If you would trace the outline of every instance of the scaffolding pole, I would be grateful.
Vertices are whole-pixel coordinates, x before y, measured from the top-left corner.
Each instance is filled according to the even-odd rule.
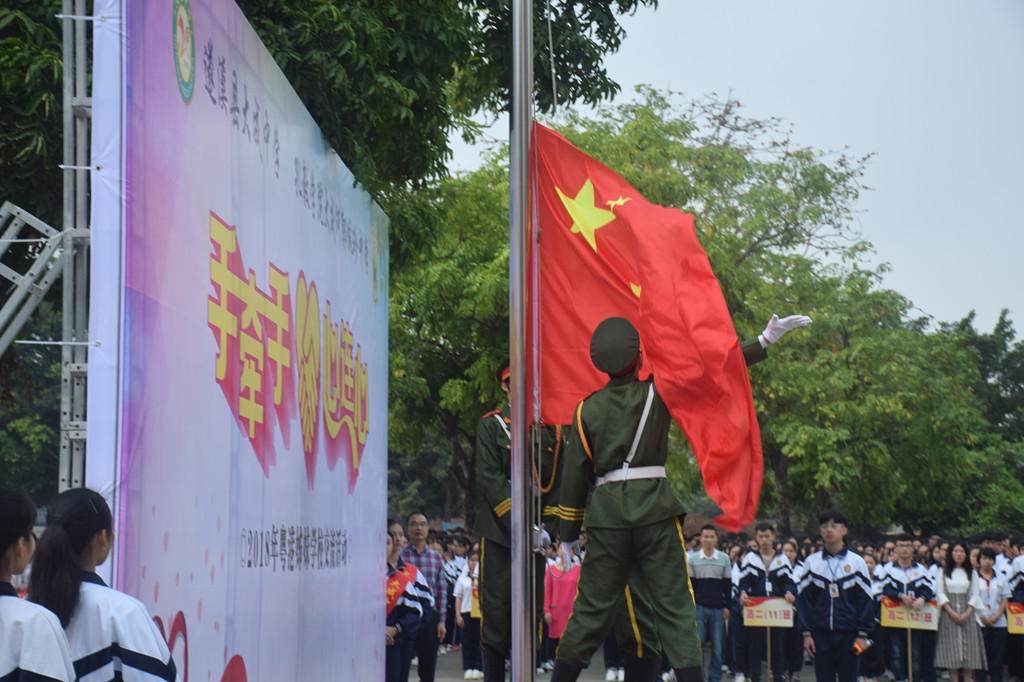
[[[58,490],[63,491],[69,488],[83,486],[86,449],[86,389],[88,321],[89,213],[89,138],[92,104],[88,89],[88,38],[89,18],[86,0],[62,0],[63,90],[63,225],[61,257],[63,261],[62,322],[61,422]]]

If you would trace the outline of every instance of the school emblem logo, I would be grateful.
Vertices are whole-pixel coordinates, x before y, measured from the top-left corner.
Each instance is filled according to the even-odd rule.
[[[195,81],[195,45],[191,10],[189,0],[175,0],[173,7],[173,43],[177,78],[179,90],[184,102],[188,104],[192,98]]]

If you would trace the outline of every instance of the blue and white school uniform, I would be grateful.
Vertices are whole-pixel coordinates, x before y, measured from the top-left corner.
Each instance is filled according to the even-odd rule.
[[[10,583],[0,581],[0,680],[25,680],[73,682],[76,676],[67,639],[58,619],[51,611],[39,605],[19,598],[17,592]]]
[[[95,573],[83,572],[79,601],[66,630],[75,667],[81,682],[106,682],[114,679],[129,682],[154,682],[158,680],[175,681],[176,668],[164,639],[143,604],[132,597],[108,587]]]

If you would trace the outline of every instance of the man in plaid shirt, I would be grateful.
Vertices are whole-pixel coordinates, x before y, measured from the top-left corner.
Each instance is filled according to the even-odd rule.
[[[418,658],[419,682],[434,682],[439,643],[443,641],[446,633],[447,595],[447,584],[444,573],[444,561],[440,554],[426,546],[428,531],[428,522],[425,515],[415,511],[407,517],[407,533],[410,543],[401,550],[400,557],[405,563],[413,565],[422,573],[434,596],[435,613],[424,620],[417,634],[414,648],[415,654]]]

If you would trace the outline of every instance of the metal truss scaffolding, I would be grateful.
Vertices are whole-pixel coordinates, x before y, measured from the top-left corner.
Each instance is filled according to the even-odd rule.
[[[60,463],[59,490],[83,486],[86,448],[86,394],[88,321],[89,233],[89,188],[90,172],[89,143],[92,103],[88,87],[89,62],[88,58],[92,15],[88,13],[86,0],[63,0],[61,14],[64,64],[63,99],[64,162],[63,167],[63,293]]]
[[[0,258],[16,242],[36,244],[27,251],[34,259],[24,273],[0,262],[0,275],[14,284],[0,310],[0,355],[6,352],[44,296],[58,278],[63,274],[62,321],[61,423],[60,429],[59,490],[84,486],[86,442],[86,393],[88,330],[88,292],[90,232],[88,228],[90,167],[89,142],[92,102],[88,88],[90,32],[92,17],[87,11],[87,0],[63,0],[61,14],[56,17],[62,24],[63,56],[63,230],[58,230],[8,201],[0,209]]]

